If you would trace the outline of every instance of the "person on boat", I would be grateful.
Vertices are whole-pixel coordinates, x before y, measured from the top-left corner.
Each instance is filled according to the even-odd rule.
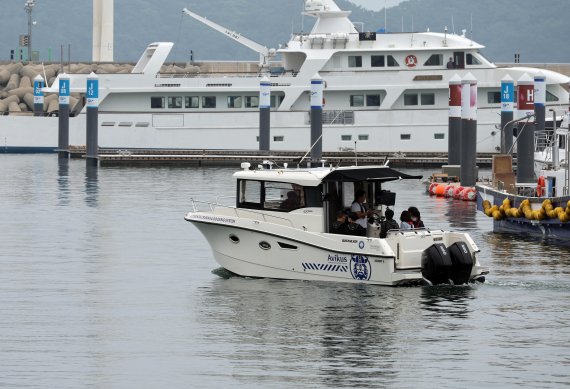
[[[415,228],[412,221],[410,212],[408,210],[404,210],[401,214],[400,219],[401,223],[400,224],[400,229],[402,230],[411,229]]]
[[[337,212],[337,218],[331,225],[331,233],[337,234],[341,234],[345,235],[348,234],[348,217],[344,211],[342,210],[341,210]]]
[[[365,204],[364,204],[366,200],[365,191],[360,189],[355,192],[355,199],[351,206],[351,212],[355,213],[357,218],[357,219],[354,221],[365,229],[367,228],[367,217],[372,214],[372,210],[367,210]]]
[[[281,203],[280,208],[283,209],[287,210],[291,210],[295,209],[299,207],[299,198],[296,191],[292,190],[287,193],[287,199],[286,199]]]
[[[381,223],[380,238],[386,238],[387,234],[389,230],[398,230],[400,227],[397,222],[393,219],[394,215],[394,211],[389,208],[387,208],[384,214],[385,218]]]
[[[455,65],[452,57],[450,57],[448,62],[447,65],[447,69],[454,69],[455,67]]]
[[[354,212],[350,212],[348,215],[347,233],[349,235],[362,236],[366,236],[366,228],[362,227],[363,226],[359,223],[358,222],[359,218],[357,214]]]
[[[422,220],[421,221],[421,216],[419,211],[418,208],[412,206],[408,208],[409,213],[410,211],[411,218],[414,228],[425,228],[425,226]]]

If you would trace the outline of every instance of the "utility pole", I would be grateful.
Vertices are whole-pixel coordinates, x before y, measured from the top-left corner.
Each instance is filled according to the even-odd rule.
[[[25,3],[25,10],[28,14],[28,39],[27,43],[28,55],[28,62],[32,62],[32,23],[33,25],[32,18],[32,14],[33,8],[35,5],[35,0],[27,0]]]

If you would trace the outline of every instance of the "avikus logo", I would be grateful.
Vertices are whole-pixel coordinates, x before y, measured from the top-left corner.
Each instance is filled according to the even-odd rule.
[[[329,253],[328,257],[328,261],[330,262],[337,263],[347,263],[348,261],[348,257],[346,256],[342,256],[337,254],[331,255]]]

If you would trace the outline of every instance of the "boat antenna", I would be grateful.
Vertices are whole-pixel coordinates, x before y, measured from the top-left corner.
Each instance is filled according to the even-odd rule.
[[[388,30],[387,29],[387,0],[385,0],[384,15],[384,31],[386,34]]]
[[[355,146],[354,150],[355,154],[355,162],[356,166],[358,166],[358,162],[357,149],[357,141],[354,141]]]
[[[471,46],[473,43],[473,16],[471,12],[470,17],[470,30]]]
[[[455,36],[455,31],[454,20],[454,16],[452,15],[451,19],[452,27],[452,31]]]
[[[402,14],[402,34],[404,31],[404,17]]]
[[[321,139],[322,137],[322,133],[315,142],[314,142],[306,153],[300,160],[297,166],[299,168],[300,165],[303,161],[308,155],[315,146]]]

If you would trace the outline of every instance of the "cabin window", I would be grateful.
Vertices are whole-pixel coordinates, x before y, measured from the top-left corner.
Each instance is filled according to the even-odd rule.
[[[385,65],[385,56],[381,55],[372,55],[371,58],[371,67],[384,67]]]
[[[400,134],[400,139],[403,140],[411,140],[411,134]]]
[[[379,94],[374,94],[376,95],[366,95],[366,105],[369,106],[375,106],[379,107],[381,104],[381,99]]]
[[[396,60],[392,55],[388,55],[387,60],[387,66],[390,67],[397,67],[401,66],[399,64]]]
[[[358,140],[361,141],[368,141],[369,139],[369,135],[365,134],[367,135],[358,135]]]
[[[303,190],[303,187],[296,184],[275,182],[265,182],[264,185],[265,192],[264,205],[264,209],[284,211],[289,211],[300,208],[305,207],[305,202]]]
[[[435,54],[431,56],[430,56],[428,60],[424,63],[424,66],[442,66],[443,64],[443,55],[441,54]]]
[[[501,102],[501,92],[499,91],[491,91],[487,93],[488,101],[489,104],[500,104]]]
[[[352,141],[352,136],[350,135],[341,135],[341,141]]]
[[[364,95],[351,95],[350,98],[350,106],[353,107],[363,107],[364,105]]]
[[[239,183],[238,203],[238,207],[247,208],[261,208],[262,181],[242,180]]]
[[[445,139],[445,134],[443,133],[435,133],[434,135],[434,139],[437,140],[441,140]]]
[[[216,97],[214,96],[202,96],[202,108],[216,108]]]
[[[182,97],[180,96],[176,96],[178,97],[168,97],[168,108],[182,108]]]
[[[416,94],[404,94],[404,105],[407,106],[417,106],[418,104],[418,95]]]
[[[259,97],[257,96],[246,96],[245,99],[245,107],[248,108],[258,108],[259,106]]]
[[[481,65],[481,63],[473,54],[467,53],[466,56],[466,64],[469,65]]]
[[[361,68],[362,66],[362,56],[348,56],[348,66],[351,68]]]
[[[559,101],[559,98],[555,95],[552,93],[548,91],[546,91],[546,101],[549,102],[555,102]]]
[[[197,96],[186,96],[185,99],[185,107],[188,108],[199,108],[199,97]]]
[[[280,106],[283,101],[285,97],[284,95],[280,95],[276,96],[271,94],[270,101],[271,108],[275,108]]]
[[[421,96],[421,105],[435,105],[435,94],[433,93],[422,93]]]
[[[158,109],[165,108],[165,98],[163,97],[151,97],[151,109]]]
[[[284,136],[274,136],[273,138],[274,142],[284,142]]]
[[[242,108],[242,97],[240,96],[228,96],[227,99],[228,108]]]

